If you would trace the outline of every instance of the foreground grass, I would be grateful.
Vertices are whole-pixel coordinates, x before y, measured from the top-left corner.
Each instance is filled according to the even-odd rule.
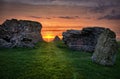
[[[107,67],[96,64],[91,61],[91,55],[93,54],[83,52],[75,51],[68,49],[62,42],[50,43],[40,42],[42,43],[37,44],[35,48],[22,48],[4,49],[0,49],[0,79],[120,79],[120,75],[119,77],[120,71],[120,49],[119,47],[119,52],[117,55],[116,63],[115,65],[111,67]]]

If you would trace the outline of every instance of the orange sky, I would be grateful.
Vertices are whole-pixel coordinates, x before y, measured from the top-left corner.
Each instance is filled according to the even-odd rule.
[[[97,26],[110,28],[117,33],[117,38],[119,38],[120,27],[115,28],[117,27],[115,26],[118,26],[119,21],[112,21],[104,20],[88,19],[89,20],[82,18],[84,19],[73,19],[75,20],[71,19],[64,19],[60,18],[44,19],[45,18],[37,19],[35,17],[35,19],[28,17],[17,17],[20,19],[31,20],[40,22],[42,25],[42,32],[43,38],[44,40],[49,42],[53,40],[53,39],[56,35],[60,37],[62,40],[62,32],[66,31],[67,30],[72,29],[81,30],[82,28],[90,26],[90,27]],[[13,18],[11,17],[9,18],[7,19],[9,19]]]
[[[41,23],[43,27],[42,29],[42,33],[43,37],[46,41],[51,41],[57,34],[61,39],[62,37],[62,32],[63,32],[69,29],[75,29],[79,30],[85,27],[90,26],[95,26],[106,27],[111,29],[116,32],[117,36],[117,39],[120,39],[120,8],[119,10],[120,6],[116,3],[118,3],[117,0],[109,0],[102,0],[104,5],[103,7],[95,6],[99,4],[95,2],[99,0],[84,0],[86,1],[80,0],[41,0],[19,0],[4,0],[1,2],[0,0],[0,6],[1,4],[0,11],[0,24],[1,24],[7,19],[12,19],[12,18],[28,20],[37,21]],[[113,3],[115,4],[110,4]],[[101,6],[100,3],[99,5]],[[104,4],[105,3],[107,4]]]
[[[55,36],[58,35],[61,39],[62,37],[62,32],[66,31],[67,30],[72,29],[81,30],[82,28],[90,26],[91,27],[96,26],[109,28],[117,33],[117,38],[119,38],[120,27],[118,26],[119,22],[120,21],[115,21],[103,20],[89,19],[80,18],[76,19],[72,20],[74,19],[67,19],[57,18],[53,18],[51,19],[46,19],[48,20],[44,19],[35,19],[33,20],[41,22],[43,26],[42,31],[43,38],[47,41],[52,41]],[[52,39],[47,39],[50,38]]]

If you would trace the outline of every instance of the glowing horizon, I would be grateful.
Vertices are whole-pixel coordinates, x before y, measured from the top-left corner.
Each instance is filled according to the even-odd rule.
[[[62,34],[64,31],[72,29],[77,30],[81,30],[83,28],[88,27],[92,27],[96,26],[109,28],[117,33],[117,37],[115,37],[119,40],[120,39],[119,30],[119,29],[113,27],[116,25],[112,20],[112,22],[108,24],[107,22],[109,21],[105,20],[104,23],[101,23],[104,21],[98,22],[99,21],[96,22],[95,20],[95,22],[92,20],[89,22],[85,20],[83,20],[83,23],[79,23],[78,21],[81,21],[79,19],[74,21],[70,22],[70,20],[69,20],[59,19],[51,20],[49,21],[45,19],[35,19],[33,20],[32,18],[28,18],[24,17],[20,18],[19,16],[20,19],[24,18],[22,19],[25,20],[29,20],[36,21],[42,24],[42,28],[41,33],[43,37],[44,40],[48,42],[54,41],[52,40],[56,37],[54,36],[59,36],[62,40]],[[8,18],[11,19],[13,18]],[[1,24],[3,23],[2,21]],[[68,22],[65,22],[66,21]],[[47,25],[48,24],[50,25]],[[110,25],[112,26],[109,26]]]
[[[56,35],[62,38],[62,32],[63,32],[70,29],[80,30],[85,27],[90,26],[97,26],[109,28],[115,32],[117,36],[117,39],[120,39],[120,13],[120,9],[119,0],[100,0],[100,3],[99,0],[3,0],[1,1],[0,2],[0,6],[1,4],[0,10],[1,14],[0,15],[0,24],[2,24],[6,19],[10,19],[14,18],[18,19],[27,20],[36,21],[41,23],[43,27],[42,28],[42,34],[44,39],[50,38],[48,39],[53,39]]]

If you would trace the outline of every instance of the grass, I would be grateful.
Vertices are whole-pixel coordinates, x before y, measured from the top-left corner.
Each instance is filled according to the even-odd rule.
[[[99,65],[92,62],[91,59],[92,54],[90,53],[82,52],[71,50],[65,46],[62,42],[50,43],[41,42],[37,44],[35,48],[15,48],[9,49],[1,48],[0,51],[0,79],[120,79],[120,75],[119,77],[120,71],[120,49],[119,47],[119,51],[117,54],[116,64],[114,66],[108,67]],[[119,44],[120,46],[120,41]]]

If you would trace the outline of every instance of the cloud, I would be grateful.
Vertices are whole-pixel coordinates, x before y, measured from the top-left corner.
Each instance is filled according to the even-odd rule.
[[[77,16],[60,16],[57,18],[68,19],[79,19],[81,17]]]
[[[114,15],[113,15],[110,14],[106,15],[102,17],[98,18],[98,20],[106,19],[109,20],[120,20],[120,14]]]
[[[61,5],[72,6],[76,6],[87,7],[89,10],[89,12],[99,13],[103,13],[107,11],[108,9],[112,7],[113,9],[113,7],[117,8],[115,7],[120,7],[119,2],[120,4],[120,0],[1,0],[4,2],[14,3],[30,5]]]
[[[27,17],[38,19],[50,19],[55,18],[68,19],[79,19],[81,17],[77,16],[62,16],[54,17],[56,16],[52,17],[46,17],[34,16],[29,16]]]
[[[34,16],[29,16],[29,17],[37,19],[40,19],[44,17]]]
[[[98,13],[104,13],[108,11],[108,10],[112,8],[113,9],[120,9],[120,4],[119,6],[120,0],[108,0],[110,1],[106,0],[96,0],[96,6],[92,7],[90,10],[91,12]]]
[[[25,4],[36,5],[67,5],[71,6],[72,5],[85,6],[93,6],[94,5],[94,1],[96,0],[3,0],[1,1],[6,2],[19,3]]]
[[[34,16],[28,16],[28,17],[36,19],[52,19],[50,17],[46,17]]]
[[[118,9],[118,11],[114,9],[110,11],[110,13],[98,18],[98,20],[106,19],[109,20],[120,20],[120,11]]]
[[[120,9],[120,4],[119,6],[120,0],[0,0],[0,1],[12,3],[24,4],[28,5],[26,4],[31,5],[59,5],[74,6],[78,6],[83,7],[88,9],[88,12],[97,13],[104,13],[110,9],[111,8],[113,8]]]

